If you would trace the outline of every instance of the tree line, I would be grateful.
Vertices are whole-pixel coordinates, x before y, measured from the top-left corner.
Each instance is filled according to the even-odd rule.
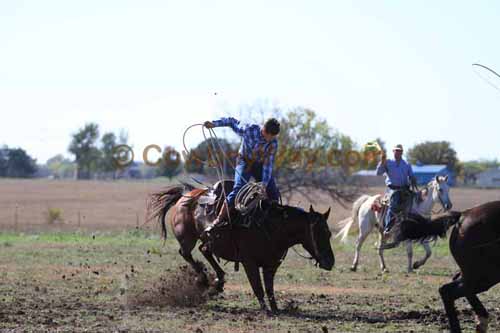
[[[134,163],[126,168],[116,164],[115,147],[119,145],[128,145],[129,140],[127,132],[122,129],[119,133],[107,132],[101,136],[98,123],[88,123],[72,134],[68,150],[74,159],[67,159],[61,153],[49,159],[45,165],[37,165],[36,161],[23,149],[4,146],[0,150],[0,177],[32,177],[42,172],[56,178],[66,178],[73,177],[77,179],[106,178],[116,179],[127,173],[127,177],[175,177],[184,170],[188,173],[194,173],[214,176],[216,172],[210,164],[199,162],[214,160],[214,153],[211,148],[215,144],[223,148],[229,161],[221,155],[218,160],[224,161],[224,173],[231,177],[240,142],[221,138],[216,142],[207,139],[188,152],[180,153],[167,144],[162,151],[162,156],[158,165],[150,166]],[[303,108],[296,108],[285,112],[276,109],[271,113],[280,120],[282,130],[278,137],[279,143],[278,155],[275,161],[275,175],[281,183],[295,190],[312,186],[322,188],[326,191],[336,191],[343,186],[338,183],[347,184],[350,174],[361,169],[374,169],[378,161],[377,156],[366,155],[365,147],[358,144],[349,136],[331,127],[326,120],[318,117],[314,110]],[[406,151],[406,159],[413,164],[445,164],[467,183],[477,174],[489,168],[500,166],[498,160],[460,161],[450,141],[426,141],[415,145]],[[376,138],[378,145],[385,151],[385,142],[380,138]],[[248,114],[243,116],[243,120],[253,120]],[[341,190],[337,195],[345,195]]]

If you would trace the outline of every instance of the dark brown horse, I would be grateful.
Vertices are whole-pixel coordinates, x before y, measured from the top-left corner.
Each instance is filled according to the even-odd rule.
[[[489,289],[500,282],[500,201],[493,201],[461,212],[454,212],[431,221],[425,221],[405,223],[401,231],[401,239],[420,239],[431,236],[444,236],[448,227],[454,225],[449,240],[450,250],[460,270],[454,277],[452,282],[444,285],[439,289],[449,321],[451,332],[460,332],[461,330],[454,303],[456,299],[463,297],[467,299],[476,315],[476,332],[486,332],[488,324],[488,313],[476,295]]]
[[[222,290],[224,283],[224,272],[215,259],[213,255],[229,261],[242,263],[249,281],[262,310],[267,311],[259,268],[262,268],[266,294],[272,311],[277,313],[278,309],[274,295],[274,277],[289,248],[297,244],[301,244],[317,262],[322,269],[331,270],[334,265],[334,256],[330,243],[331,234],[327,222],[330,210],[323,214],[314,211],[311,205],[309,213],[299,208],[262,201],[261,208],[252,218],[260,227],[256,226],[248,228],[236,227],[217,228],[216,236],[209,248],[203,244],[198,248],[216,272],[218,288]],[[173,207],[173,212],[169,221],[174,234],[180,245],[179,253],[194,269],[197,273],[206,278],[205,274],[200,263],[194,260],[191,253],[198,241],[206,225],[212,221],[217,214],[217,210],[207,213],[207,208],[199,205],[198,200],[208,191],[203,189],[193,189],[185,194],[183,186],[173,186],[150,195],[148,203],[148,220],[152,218],[158,218],[163,231],[163,236],[166,237],[167,229],[165,220],[168,210]],[[234,221],[241,217],[239,213],[233,212],[230,219]],[[230,189],[230,183],[225,186]]]

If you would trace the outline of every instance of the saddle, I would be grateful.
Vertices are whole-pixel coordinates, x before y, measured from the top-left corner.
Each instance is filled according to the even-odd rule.
[[[228,226],[235,227],[251,228],[253,226],[260,226],[262,220],[266,218],[267,212],[270,207],[268,200],[259,195],[258,191],[254,191],[255,183],[248,183],[240,190],[235,201],[235,208],[230,208],[230,218],[220,221],[216,229],[220,229]],[[218,215],[225,201],[225,196],[231,192],[234,184],[234,180],[225,180],[216,182],[213,186],[207,193],[199,199],[199,204],[204,210],[206,217],[214,218]]]
[[[416,193],[412,191],[402,191],[402,201],[400,205],[396,208],[397,212],[396,217],[396,223],[400,221],[406,217],[411,211],[414,196],[422,197],[420,193]],[[371,210],[379,213],[381,217],[380,220],[384,221],[388,212],[389,208],[391,193],[380,194],[372,203]]]
[[[210,216],[217,216],[222,207],[225,199],[225,195],[229,194],[232,190],[234,184],[234,180],[225,180],[216,182],[208,192],[204,196],[200,197],[199,201],[199,205],[205,209],[205,215]]]

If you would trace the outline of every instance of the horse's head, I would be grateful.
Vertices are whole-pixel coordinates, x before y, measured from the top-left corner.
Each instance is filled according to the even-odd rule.
[[[312,204],[307,214],[307,228],[302,245],[317,262],[320,268],[327,270],[331,270],[335,262],[335,258],[332,250],[330,241],[331,235],[327,222],[328,217],[330,213],[330,207],[324,214],[314,211]]]
[[[450,199],[449,193],[448,176],[436,176],[432,181],[430,185],[433,189],[432,194],[432,199],[434,203],[440,203],[445,211],[447,211],[451,209],[453,205]]]

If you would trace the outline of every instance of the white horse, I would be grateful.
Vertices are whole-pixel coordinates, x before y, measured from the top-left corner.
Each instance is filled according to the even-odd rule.
[[[352,225],[356,223],[359,225],[359,234],[356,243],[356,251],[351,270],[356,271],[358,265],[361,246],[376,225],[379,232],[378,253],[380,261],[380,267],[383,272],[387,272],[383,254],[383,247],[385,240],[383,233],[383,224],[381,213],[372,210],[372,204],[382,196],[378,195],[371,196],[367,195],[363,195],[354,202],[352,210],[352,216],[340,222],[339,225],[343,226],[336,238],[340,236],[342,241],[345,241]],[[437,176],[419,193],[422,197],[421,201],[415,196],[411,207],[411,212],[430,218],[434,204],[439,203],[445,211],[451,209],[452,205],[449,195],[448,176]],[[429,244],[426,242],[421,243],[424,248],[426,253],[423,259],[412,264],[413,250],[413,242],[407,240],[406,245],[408,260],[408,272],[412,272],[414,268],[417,269],[423,265],[432,254]]]

